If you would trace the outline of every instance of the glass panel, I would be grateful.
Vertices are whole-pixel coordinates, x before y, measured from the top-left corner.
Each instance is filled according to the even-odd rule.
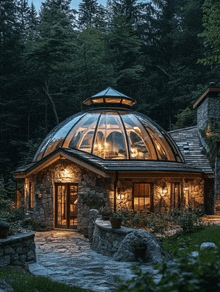
[[[92,103],[90,99],[83,102],[85,105],[91,105]]]
[[[58,214],[57,215],[57,223],[59,227],[66,227],[67,225],[67,188],[66,190],[67,186],[65,185],[60,185],[58,186],[57,205],[57,210]]]
[[[150,211],[150,184],[148,183],[135,183],[134,186],[134,210],[139,211],[147,210]]]
[[[93,138],[94,133],[99,115],[101,115],[98,113],[94,113],[90,114],[86,114],[86,116],[82,118],[79,122],[72,130],[68,136],[64,145],[64,147],[68,147],[78,149],[86,152],[91,153]],[[70,143],[69,142],[72,137],[72,139]]]
[[[115,98],[105,98],[105,102],[108,103],[121,103],[121,99]]]
[[[127,154],[127,149],[124,130],[121,120],[119,116],[116,112],[109,112],[103,114],[100,119],[95,139],[93,154],[105,159],[127,159],[128,155]]]
[[[135,102],[127,99],[123,99],[122,102],[122,104],[129,105],[130,106],[134,104]]]
[[[58,131],[57,132],[54,136],[50,141],[50,142],[47,147],[47,149],[45,152],[44,156],[45,156],[51,153],[55,150],[60,146],[62,146],[63,141],[66,136],[70,130],[79,120],[82,116],[81,114],[73,119],[65,125]]]
[[[35,191],[34,184],[33,182],[29,182],[29,192],[28,190],[29,194],[29,209],[34,209],[35,195]]]
[[[151,123],[150,123],[145,119],[141,118],[143,117],[138,116],[138,118],[145,127],[151,136],[152,139],[155,145],[155,146],[159,160],[165,160],[176,161],[173,151],[167,141],[163,134]]]
[[[93,99],[93,103],[96,104],[100,103],[104,103],[104,99],[102,98],[98,98],[100,99]]]
[[[157,159],[155,149],[150,138],[148,134],[142,125],[138,120],[133,114],[121,114],[122,119],[124,123],[129,140],[130,152],[130,158],[133,159],[147,160],[148,159]]]
[[[63,130],[62,128],[66,126],[71,124],[73,127],[74,123],[75,122],[71,122],[73,121],[78,122],[74,120],[83,115],[80,115],[79,117],[78,113],[77,115],[73,115],[67,119],[62,122],[51,131],[44,140],[38,149],[38,150],[34,158],[34,161],[38,161],[44,157],[45,155],[44,153],[46,148],[48,148],[49,143],[51,146],[51,139],[54,139],[58,132],[61,134]],[[56,141],[57,137],[56,139],[53,141]],[[48,152],[46,155],[49,154]],[[65,137],[64,135],[63,138]],[[59,142],[58,140],[58,142],[57,145]],[[50,152],[52,152],[51,150]]]

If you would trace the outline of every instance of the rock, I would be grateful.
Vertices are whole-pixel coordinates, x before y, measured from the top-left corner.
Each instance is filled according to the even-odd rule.
[[[114,260],[119,261],[133,262],[139,260],[153,264],[161,263],[165,257],[165,253],[162,247],[159,243],[156,238],[151,232],[141,230],[137,230],[130,233],[124,238],[119,247],[117,252],[113,256]]]
[[[199,252],[197,251],[192,251],[191,254],[191,256],[196,258],[197,257],[199,256]]]
[[[99,215],[99,211],[95,209],[91,209],[89,215],[89,219],[88,234],[89,241],[92,242],[93,237],[93,233],[95,224],[95,220],[97,219]]]
[[[203,242],[200,246],[200,250],[205,250],[218,249],[218,248],[215,243],[211,242]]]
[[[3,292],[1,291],[6,292],[14,292],[14,290],[11,286],[11,285],[8,284],[5,280],[1,279],[0,280],[0,292]]]

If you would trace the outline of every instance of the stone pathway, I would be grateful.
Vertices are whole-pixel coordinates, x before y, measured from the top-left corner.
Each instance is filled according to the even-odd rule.
[[[89,241],[82,235],[74,231],[51,231],[47,232],[36,232],[35,237],[37,259],[37,263],[31,264],[29,266],[30,272],[36,275],[45,276],[53,280],[71,286],[77,286],[84,289],[89,289],[96,292],[112,292],[116,290],[118,285],[115,282],[115,278],[118,277],[125,280],[134,277],[134,273],[130,269],[133,265],[137,265],[138,263],[115,262],[111,258],[97,253],[90,249]],[[150,266],[142,265],[142,270],[152,272],[153,268]]]

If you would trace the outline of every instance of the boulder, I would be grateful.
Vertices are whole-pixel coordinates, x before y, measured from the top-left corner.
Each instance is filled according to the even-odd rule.
[[[133,262],[137,261],[141,261],[153,264],[161,263],[165,257],[165,253],[162,247],[154,235],[150,232],[142,230],[135,230],[127,235],[123,240],[120,245],[117,252],[113,256],[114,260],[119,261]]]
[[[14,292],[14,290],[11,286],[11,285],[8,284],[5,280],[1,279],[0,280],[0,292],[3,292],[1,291],[6,292]]]
[[[200,250],[205,250],[218,249],[218,248],[215,243],[211,242],[203,242],[200,246]]]

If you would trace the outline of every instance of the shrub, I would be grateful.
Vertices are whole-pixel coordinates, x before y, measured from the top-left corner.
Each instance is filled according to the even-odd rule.
[[[164,262],[158,266],[157,265],[157,270],[154,270],[155,273],[143,273],[140,267],[135,267],[135,276],[132,280],[124,281],[118,280],[122,284],[117,291],[120,292],[139,292],[143,291],[150,292],[172,292],[181,291],[186,292],[191,291],[208,292],[215,292],[220,291],[220,283],[219,279],[220,275],[220,253],[215,251],[209,251],[212,261],[208,262],[203,259],[201,252],[198,257],[193,256],[192,254],[169,262]]]
[[[190,210],[185,210],[178,218],[178,222],[180,226],[183,230],[185,232],[192,232],[198,224],[199,222],[200,224],[200,220],[197,214],[194,212]]]

